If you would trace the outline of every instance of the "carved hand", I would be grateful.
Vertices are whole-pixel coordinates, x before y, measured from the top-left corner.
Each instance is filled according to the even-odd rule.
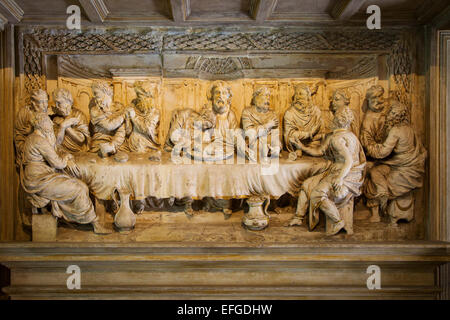
[[[315,141],[322,140],[325,136],[325,134],[318,134],[314,136],[312,140]]]
[[[130,108],[127,108],[125,112],[127,116],[128,115],[130,118],[134,118],[136,114],[135,115],[135,110],[133,108],[129,107]]]
[[[66,129],[75,125],[79,124],[79,119],[77,118],[71,118],[64,120],[64,121],[61,125],[62,128]]]
[[[100,145],[100,153],[103,158],[107,157],[109,153],[115,153],[115,146],[110,143],[104,143]]]
[[[75,177],[80,177],[81,172],[79,168],[75,162],[74,163],[73,159],[72,159],[68,161],[66,169],[67,170],[69,174]]]
[[[342,187],[343,183],[343,179],[340,177],[335,178],[332,182],[332,186],[334,190],[338,190]]]
[[[275,121],[271,120],[266,124],[267,131],[268,130],[269,130],[275,127],[276,127],[276,125]]]
[[[57,145],[61,145],[64,140],[65,134],[65,130],[62,128],[59,132],[57,136],[56,143]]]

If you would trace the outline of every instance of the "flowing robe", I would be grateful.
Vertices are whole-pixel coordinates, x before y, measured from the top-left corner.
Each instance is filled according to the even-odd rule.
[[[366,162],[366,158],[362,147],[356,136],[349,130],[343,129],[339,129],[328,135],[322,145],[322,149],[325,150],[325,158],[332,161],[323,172],[306,180],[302,187],[310,200],[309,211],[309,221],[311,230],[319,223],[319,215],[318,208],[323,200],[327,198],[334,202],[338,208],[343,206],[354,197],[360,197],[365,176]],[[343,180],[343,185],[339,190],[335,190],[332,186],[333,181],[340,175],[345,162],[343,154],[343,148],[346,148],[348,152],[352,155],[352,165],[350,170]]]
[[[154,151],[159,149],[160,145],[158,141],[158,134],[157,129],[159,125],[160,117],[160,113],[158,109],[152,108],[145,114],[141,112],[134,106],[135,113],[135,117],[130,119],[132,127],[130,136],[129,137],[127,143],[128,150],[132,152],[142,153],[146,153]]]
[[[92,100],[91,102],[90,111],[91,122],[93,126],[94,134],[92,138],[90,152],[98,152],[100,149],[100,145],[104,143],[111,143],[117,152],[124,142],[126,133],[124,118],[123,114],[110,111],[105,111]]]
[[[375,111],[368,110],[364,117],[361,127],[360,138],[361,144],[367,151],[367,147],[370,141],[374,141],[380,144],[383,140],[385,119],[385,115],[382,111],[378,112],[373,112]]]
[[[238,129],[238,122],[234,112],[230,109],[227,113],[221,114],[216,114],[211,108],[205,108],[203,114],[207,119],[214,119],[214,127],[209,131],[210,135],[211,141],[203,144],[203,158],[209,160],[221,160],[232,157],[234,156],[235,144],[235,134],[234,129]],[[224,152],[221,154],[216,152]]]
[[[295,106],[291,106],[285,113],[284,118],[284,138],[287,150],[290,152],[297,150],[296,143],[299,139],[306,146],[310,145],[315,135],[318,134],[322,126],[321,111],[316,105],[311,105],[302,110],[298,110]]]
[[[23,154],[24,159],[20,174],[21,182],[24,189],[28,195],[29,199],[33,206],[40,208],[45,206],[51,201],[53,215],[60,218],[64,218],[68,221],[84,224],[90,223],[94,221],[96,216],[92,202],[89,197],[89,190],[86,184],[80,180],[69,176],[69,175],[60,171],[67,166],[66,161],[57,154],[55,147],[50,144],[48,140],[36,132],[33,132],[27,139],[24,145]]]
[[[192,145],[193,139],[194,139],[193,135],[194,125],[195,122],[201,122],[202,126],[201,130],[212,128],[215,125],[214,120],[209,113],[202,109],[202,113],[198,113],[191,109],[181,109],[179,110],[175,110],[172,115],[168,133],[167,134],[165,144],[165,149],[170,150],[179,142],[188,144]],[[185,134],[190,136],[183,136],[183,132],[179,131],[183,130]],[[181,142],[182,139],[185,142]]]
[[[407,125],[402,125],[391,128],[384,143],[377,143],[371,140],[367,146],[367,154],[374,158],[381,159],[370,171],[364,187],[364,193],[368,200],[368,206],[373,206],[378,203],[379,199],[383,198],[391,200],[403,195],[416,188],[422,187],[423,183],[424,166],[427,153],[411,126]]]
[[[15,135],[14,140],[15,138],[16,156],[16,163],[19,167],[22,160],[22,155],[23,147],[25,143],[27,136],[31,134],[34,130],[32,125],[33,113],[28,105],[20,109],[16,116],[15,125]]]
[[[84,136],[84,140],[81,144],[77,141],[66,131],[64,137],[64,139],[61,145],[62,148],[69,152],[75,153],[76,152],[83,152],[88,151],[89,147],[90,134],[89,131],[89,125],[86,117],[83,112],[73,107],[70,115],[66,117],[56,116],[52,119],[55,125],[55,136],[60,132],[60,126],[64,120],[72,118],[77,118],[80,122],[75,126],[71,128],[71,129]]]
[[[254,143],[258,143],[258,135],[260,130],[263,129],[263,130],[268,129],[267,136],[267,144],[271,144],[269,149],[278,154],[280,150],[279,145],[279,141],[273,141],[270,135],[270,131],[278,129],[279,123],[279,119],[277,114],[272,110],[267,110],[267,112],[260,112],[255,106],[251,106],[244,109],[242,116],[242,127],[246,134],[249,138],[249,148],[252,149],[256,147]],[[268,128],[267,125],[270,121],[274,123],[274,127]],[[251,135],[256,134],[255,137]]]

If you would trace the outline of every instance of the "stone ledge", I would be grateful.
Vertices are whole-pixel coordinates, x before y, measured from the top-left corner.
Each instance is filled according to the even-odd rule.
[[[8,294],[18,299],[88,299],[92,298],[115,299],[162,299],[166,300],[177,299],[187,300],[208,299],[262,299],[266,300],[273,299],[293,300],[308,299],[328,299],[332,298],[347,299],[427,299],[435,299],[441,292],[440,288],[426,287],[414,287],[406,288],[396,287],[384,288],[380,290],[370,290],[360,287],[308,287],[296,286],[275,288],[268,286],[246,287],[231,287],[227,286],[205,287],[194,286],[186,287],[155,287],[148,286],[134,287],[110,287],[106,288],[96,287],[84,287],[80,290],[69,291],[65,288],[55,287],[11,287],[4,289]]]
[[[240,247],[236,245],[228,247],[206,247],[201,244],[177,243],[101,244],[71,243],[0,243],[0,262],[11,270],[11,285],[3,290],[13,299],[182,299],[328,299],[332,298],[351,299],[438,299],[445,296],[448,286],[442,276],[445,264],[450,263],[449,244],[440,242],[384,243],[371,244],[364,243],[342,244],[327,243],[313,244],[281,244],[262,247]],[[382,291],[368,290],[366,286],[368,265],[378,264],[382,271]],[[82,289],[78,291],[66,289],[67,266],[77,264],[81,269]]]

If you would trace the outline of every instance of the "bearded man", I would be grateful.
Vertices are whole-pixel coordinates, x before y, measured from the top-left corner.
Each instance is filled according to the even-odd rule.
[[[48,108],[48,97],[47,93],[43,90],[40,89],[33,92],[31,96],[31,101],[30,105],[25,106],[19,110],[16,116],[15,125],[15,134],[14,138],[16,150],[16,164],[20,166],[22,155],[23,146],[28,135],[30,135],[33,131],[33,125],[32,120],[36,114],[43,113],[47,114]]]
[[[115,105],[113,107],[113,92],[108,83],[101,81],[93,82],[92,89],[94,96],[91,100],[89,107],[90,111],[91,123],[93,127],[94,134],[92,140],[90,152],[99,152],[101,157],[106,157],[117,152],[124,142],[126,133],[125,128],[125,117],[124,112]]]
[[[302,146],[302,150],[306,153],[312,156],[324,156],[331,162],[324,172],[307,179],[303,184],[299,195],[297,211],[290,223],[291,226],[303,224],[304,218],[309,207],[309,222],[310,230],[314,229],[319,221],[319,209],[332,221],[330,230],[326,230],[327,235],[335,235],[342,229],[346,227],[345,222],[338,209],[348,203],[355,197],[360,196],[365,174],[366,160],[361,144],[358,139],[349,129],[354,117],[353,112],[348,108],[342,108],[335,111],[333,122],[333,132],[328,135],[319,147]],[[352,228],[348,228],[347,231],[352,234]]]
[[[385,211],[390,203],[401,197],[408,195],[412,190],[422,187],[423,183],[424,167],[427,154],[419,138],[412,127],[409,120],[409,111],[406,105],[394,100],[386,117],[384,132],[386,133],[384,140],[380,143],[373,139],[368,139],[366,147],[367,154],[375,159],[379,159],[370,170],[364,186],[364,194],[367,199],[367,204],[372,214],[371,221],[374,222],[380,221],[379,210]],[[413,218],[413,209],[414,199],[410,196],[409,205],[399,205],[398,203],[388,211],[391,221],[391,223],[394,227],[399,219],[405,219],[409,221]]]
[[[231,109],[232,94],[231,89],[225,82],[217,81],[213,83],[208,94],[208,100],[211,102],[203,108],[202,114],[204,118],[211,119],[213,126],[210,131],[211,135],[210,134],[211,141],[203,145],[203,159],[219,160],[223,160],[234,156],[235,147],[234,142],[235,135],[233,129],[237,129],[239,125],[235,114]],[[217,151],[221,152],[218,154],[215,152]]]
[[[366,94],[367,104],[368,109],[364,116],[363,121],[361,127],[360,140],[362,145],[366,149],[370,142],[374,142],[381,143],[383,139],[384,135],[385,114],[388,109],[387,104],[384,98],[384,89],[381,85],[377,85],[369,88]]]
[[[74,153],[87,151],[89,148],[90,137],[89,126],[87,119],[83,112],[82,112],[73,106],[73,98],[70,92],[66,89],[61,88],[54,91],[53,95],[55,103],[54,111],[55,115],[52,120],[55,125],[55,131],[57,138],[57,144],[65,150]]]
[[[155,151],[159,151],[160,147],[158,136],[158,130],[160,118],[160,112],[154,105],[154,96],[150,90],[151,89],[145,87],[145,83],[141,81],[137,81],[134,85],[134,89],[136,93],[137,98],[132,101],[132,106],[126,110],[126,119],[129,124],[127,129],[129,136],[126,146],[129,151],[139,153],[154,153]],[[154,154],[160,161],[160,152]]]
[[[267,158],[269,155],[274,156],[278,156],[280,151],[279,140],[274,141],[270,135],[272,130],[278,129],[279,123],[278,115],[274,111],[270,109],[270,89],[264,86],[257,89],[253,94],[251,105],[243,110],[241,122],[245,134],[248,138],[248,148],[251,150],[257,150],[259,140],[264,137],[268,137],[266,142],[261,144],[260,154],[262,159]],[[274,144],[269,146],[269,143]]]
[[[63,218],[68,221],[83,224],[92,224],[95,233],[100,234],[111,233],[101,226],[96,215],[92,202],[89,196],[89,190],[86,184],[80,180],[71,176],[75,176],[79,174],[79,169],[73,161],[73,155],[66,153],[63,155],[58,154],[56,150],[56,139],[51,119],[44,112],[36,115],[32,121],[34,130],[26,139],[23,149],[23,162],[20,169],[20,176],[21,184],[34,208],[42,208],[51,203],[52,207],[52,214],[58,218]]]
[[[312,92],[308,85],[301,85],[295,86],[295,92],[292,101],[291,107],[285,112],[284,119],[284,139],[287,149],[290,153],[290,158],[295,159],[301,155],[302,146],[317,145],[322,136],[319,132],[322,127],[321,111],[317,106],[313,104],[312,96],[317,92],[318,88],[317,84]]]

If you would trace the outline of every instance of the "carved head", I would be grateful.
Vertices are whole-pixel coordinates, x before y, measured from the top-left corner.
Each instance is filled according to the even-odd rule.
[[[350,103],[350,99],[346,93],[346,92],[340,89],[337,89],[333,94],[331,104],[331,111],[334,113],[338,110],[342,108],[347,107]]]
[[[56,143],[56,138],[54,133],[53,124],[53,123],[49,116],[45,113],[36,113],[33,118],[32,122],[34,129],[35,132],[39,132],[49,141],[51,145],[55,145]]]
[[[386,122],[388,127],[391,127],[401,125],[407,125],[410,123],[409,118],[409,110],[407,106],[400,102],[396,100],[392,100],[391,103],[389,111],[386,117]]]
[[[335,129],[346,129],[350,128],[351,124],[352,123],[354,119],[354,115],[351,109],[347,107],[339,109],[338,109],[334,115],[333,121],[333,125]]]
[[[72,110],[73,102],[73,98],[69,90],[62,88],[58,88],[60,89],[56,89],[53,93],[53,97],[55,102],[55,112],[56,114],[61,116],[66,117],[71,114]]]
[[[300,110],[302,110],[312,104],[312,98],[313,92],[312,94],[311,90],[308,85],[304,84],[301,84],[294,87],[294,94],[292,100],[292,105],[299,109]]]
[[[213,111],[217,114],[225,114],[230,110],[231,106],[232,95],[231,88],[225,82],[221,81],[215,81],[211,87],[208,97],[209,101],[211,99]]]
[[[254,106],[263,111],[267,111],[269,109],[270,103],[270,95],[271,93],[269,88],[265,86],[259,88],[254,91],[251,103]]]
[[[146,113],[147,111],[151,109],[154,104],[154,93],[152,89],[154,89],[149,86],[149,84],[143,81],[136,81],[134,84],[134,88],[137,98],[136,108],[142,113]]]
[[[43,90],[39,89],[39,90],[33,92],[32,96],[31,97],[31,107],[33,112],[37,112],[38,113],[40,112],[47,113],[48,107],[48,97],[47,93]]]
[[[379,112],[383,110],[385,101],[384,98],[384,92],[385,92],[384,88],[380,85],[376,85],[369,88],[366,94],[366,97],[368,101],[368,105],[369,109],[375,112]]]
[[[111,106],[112,106],[113,96],[113,91],[111,87],[107,82],[103,81],[94,81],[91,87],[93,92],[94,98],[98,106],[100,106],[104,111],[110,110]]]

